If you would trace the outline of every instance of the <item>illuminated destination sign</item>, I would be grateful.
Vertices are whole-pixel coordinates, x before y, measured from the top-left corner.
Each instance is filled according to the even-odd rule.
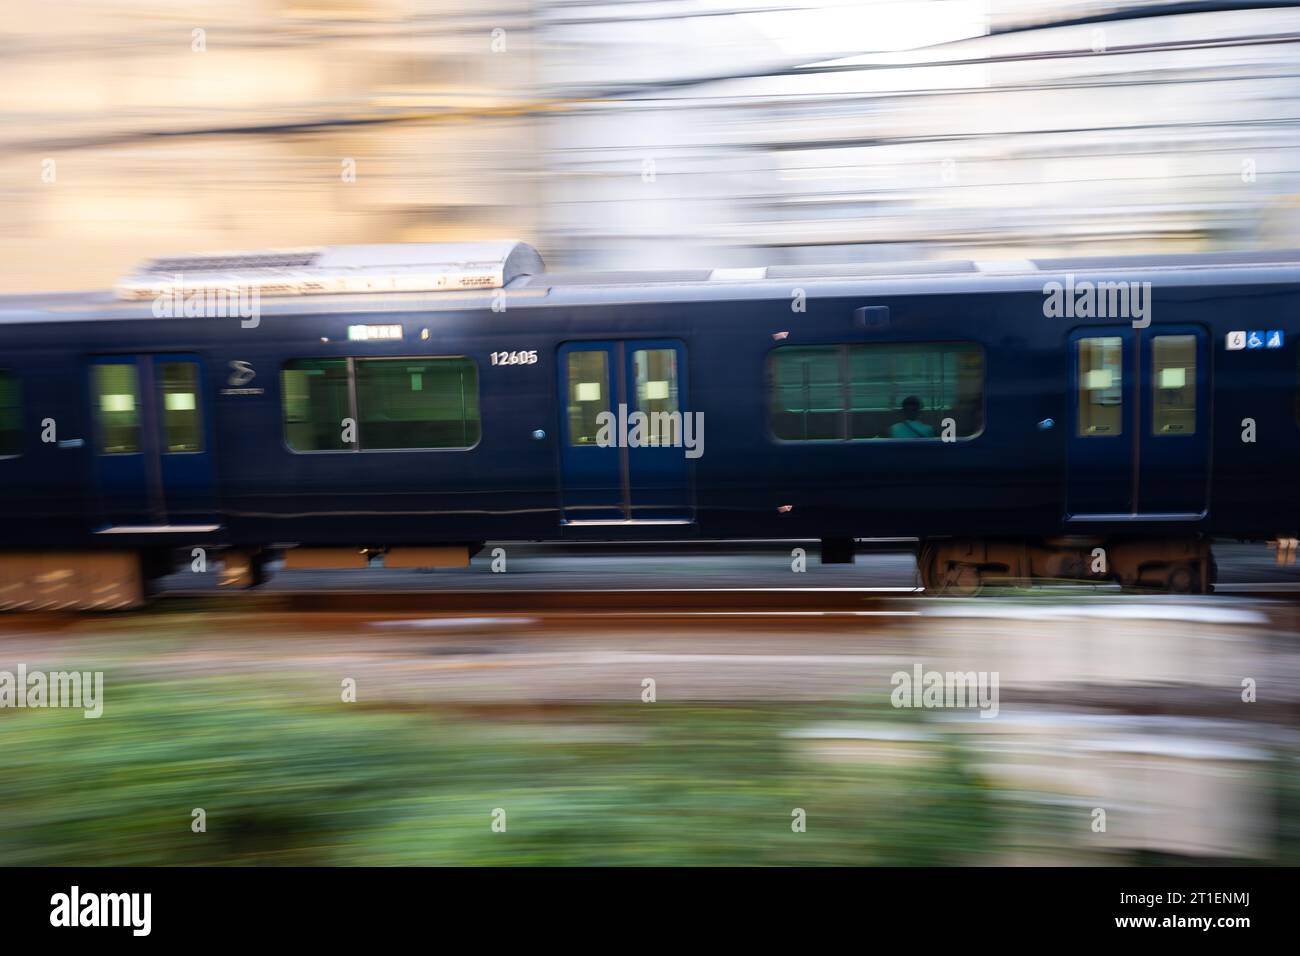
[[[348,329],[348,339],[352,341],[364,341],[401,340],[403,336],[402,325],[350,325]]]

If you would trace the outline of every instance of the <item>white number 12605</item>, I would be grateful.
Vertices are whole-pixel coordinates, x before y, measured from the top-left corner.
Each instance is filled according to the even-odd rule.
[[[491,364],[495,366],[516,365],[529,365],[538,363],[538,353],[535,349],[530,351],[503,351],[491,353]]]

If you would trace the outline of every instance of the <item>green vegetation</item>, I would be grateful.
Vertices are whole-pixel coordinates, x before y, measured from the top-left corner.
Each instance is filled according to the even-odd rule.
[[[78,710],[0,711],[0,857],[9,865],[108,864],[572,864],[952,864],[989,861],[996,853],[1004,807],[965,767],[962,751],[943,740],[888,754],[855,742],[840,756],[815,755],[819,742],[790,737],[787,732],[823,719],[863,718],[863,710],[809,705],[586,705],[558,708],[376,709],[357,704],[310,706],[292,702],[269,684],[254,691],[230,680],[112,686],[103,718],[87,721]],[[807,810],[807,832],[792,832],[792,809]],[[191,832],[192,809],[206,810],[206,833]],[[492,832],[495,808],[506,811],[506,833]]]

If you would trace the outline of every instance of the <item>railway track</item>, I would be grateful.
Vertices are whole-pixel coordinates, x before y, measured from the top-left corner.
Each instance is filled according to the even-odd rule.
[[[956,607],[970,601],[995,600],[1012,594],[1004,589],[988,589],[983,595],[968,599],[927,598],[923,589],[898,587],[713,588],[563,589],[550,588],[452,589],[399,589],[322,587],[260,591],[170,590],[157,595],[155,606],[166,611],[175,609],[265,612],[492,613],[615,613],[639,616],[695,614],[789,616],[811,615],[894,616],[920,613],[915,606],[936,601]],[[1190,600],[1162,594],[1122,593],[1115,589],[1047,585],[1012,595],[1035,605],[1084,598],[1117,603],[1148,602],[1175,603]],[[1194,599],[1198,604],[1211,604],[1220,597],[1276,602],[1286,605],[1300,602],[1300,587],[1263,583],[1222,586],[1215,594]]]

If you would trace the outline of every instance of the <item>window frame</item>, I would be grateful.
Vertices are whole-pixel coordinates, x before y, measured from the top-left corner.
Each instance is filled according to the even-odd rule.
[[[22,379],[16,370],[7,368],[0,368],[0,375],[7,375],[12,379],[15,389],[18,427],[16,433],[18,437],[16,445],[17,451],[10,453],[0,453],[0,461],[21,458],[26,453],[26,435],[23,427],[24,407],[24,392]]]
[[[628,368],[632,372],[627,383],[630,414],[633,410],[647,416],[647,441],[641,446],[653,448],[674,447],[681,442],[681,431],[684,413],[681,407],[682,391],[681,382],[682,378],[677,347],[660,345],[638,347],[634,344],[628,351]],[[669,379],[664,380],[670,387],[670,395],[662,399],[642,398],[639,392],[643,383],[640,378],[641,372],[637,365],[636,355],[650,355],[654,353],[667,353],[671,366]],[[664,436],[652,430],[653,426],[662,420],[654,417],[663,414],[674,416],[677,423],[676,434],[670,434],[667,441],[663,441]],[[665,402],[670,400],[673,405],[670,411],[655,410],[642,403]],[[645,384],[656,380],[650,377],[649,360],[647,357]]]
[[[1162,439],[1169,438],[1196,438],[1200,429],[1200,357],[1199,353],[1200,343],[1195,333],[1168,332],[1151,335],[1150,357],[1151,365],[1150,385],[1149,393],[1146,397],[1150,404],[1150,420],[1146,437]],[[1186,383],[1180,389],[1190,389],[1192,401],[1191,429],[1183,432],[1162,432],[1156,430],[1157,419],[1161,411],[1158,399],[1159,385],[1156,364],[1158,343],[1162,340],[1175,339],[1189,339],[1191,343],[1191,364],[1190,368],[1193,373],[1190,383]]]
[[[982,342],[968,339],[942,339],[938,340],[885,340],[788,343],[769,348],[765,359],[763,399],[768,437],[771,442],[781,445],[833,445],[866,444],[928,445],[933,443],[952,444],[971,441],[982,436],[987,429],[988,379],[987,350]],[[850,434],[851,349],[857,347],[910,346],[938,346],[951,345],[971,347],[979,352],[981,365],[980,398],[980,428],[971,434],[957,437],[951,442],[945,442],[939,434],[929,438],[911,438],[903,439],[884,436],[856,438]],[[815,349],[834,349],[837,353],[840,376],[841,407],[839,412],[841,437],[801,439],[780,437],[774,431],[772,398],[775,388],[774,364],[776,354],[784,349]]]
[[[91,418],[93,429],[92,450],[97,459],[147,454],[150,431],[146,426],[146,404],[151,398],[143,387],[139,355],[115,355],[101,356],[91,363],[91,384],[92,396]],[[112,368],[129,369],[131,377],[135,420],[133,426],[135,433],[134,448],[128,451],[108,451],[105,446],[108,431],[102,406],[103,394],[100,379],[102,370]]]
[[[483,441],[482,377],[480,364],[477,358],[466,353],[441,355],[376,355],[372,356],[302,355],[282,360],[277,380],[279,415],[281,426],[281,443],[290,454],[310,456],[323,455],[456,453],[475,450]],[[469,363],[474,370],[475,386],[474,394],[478,417],[478,439],[470,445],[403,448],[364,448],[361,432],[362,423],[358,413],[356,367],[356,359],[367,360],[421,362],[461,359]],[[354,448],[295,449],[289,441],[288,423],[285,413],[284,371],[291,371],[290,364],[297,362],[340,360],[345,360],[350,418],[356,423],[358,440]]]
[[[1288,347],[1294,351],[1295,358],[1291,364],[1292,369],[1295,376],[1293,393],[1294,397],[1294,403],[1293,416],[1296,428],[1300,431],[1300,341]],[[1288,328],[1285,332],[1287,338],[1300,340],[1300,336],[1293,336]]]
[[[574,449],[598,447],[594,440],[590,443],[574,441],[575,433],[574,423],[572,415],[574,400],[571,396],[574,384],[590,384],[589,382],[575,381],[573,374],[573,356],[590,355],[600,355],[603,377],[600,383],[604,392],[603,398],[597,400],[604,406],[597,414],[614,412],[615,404],[615,395],[614,363],[610,361],[610,351],[605,348],[576,348],[568,351],[564,358],[564,391],[563,398],[564,432],[562,447],[566,449]]]
[[[1074,422],[1071,439],[1125,438],[1131,425],[1126,425],[1126,418],[1131,412],[1127,395],[1129,371],[1126,366],[1130,357],[1131,346],[1123,335],[1103,335],[1085,334],[1073,339],[1070,353],[1072,390],[1071,401],[1073,405]],[[1103,343],[1109,341],[1119,342],[1119,355],[1118,368],[1120,375],[1120,385],[1106,388],[1118,388],[1119,394],[1118,430],[1113,432],[1085,432],[1080,430],[1084,422],[1084,398],[1086,393],[1100,389],[1084,389],[1083,346],[1084,342]],[[1137,392],[1142,392],[1142,382],[1140,374],[1136,383]],[[1093,348],[1106,349],[1106,345],[1102,344]],[[1138,394],[1139,401],[1146,396]],[[1100,407],[1111,407],[1096,403]],[[1098,370],[1090,367],[1089,372]]]
[[[207,431],[207,416],[203,399],[203,368],[197,360],[182,358],[171,359],[164,358],[155,365],[155,383],[157,387],[157,417],[159,429],[159,455],[202,455],[211,453],[209,437]],[[195,415],[197,419],[197,432],[200,448],[185,450],[169,450],[167,440],[169,436],[166,414],[166,383],[160,368],[166,365],[188,365],[194,368],[193,393],[195,400]]]

